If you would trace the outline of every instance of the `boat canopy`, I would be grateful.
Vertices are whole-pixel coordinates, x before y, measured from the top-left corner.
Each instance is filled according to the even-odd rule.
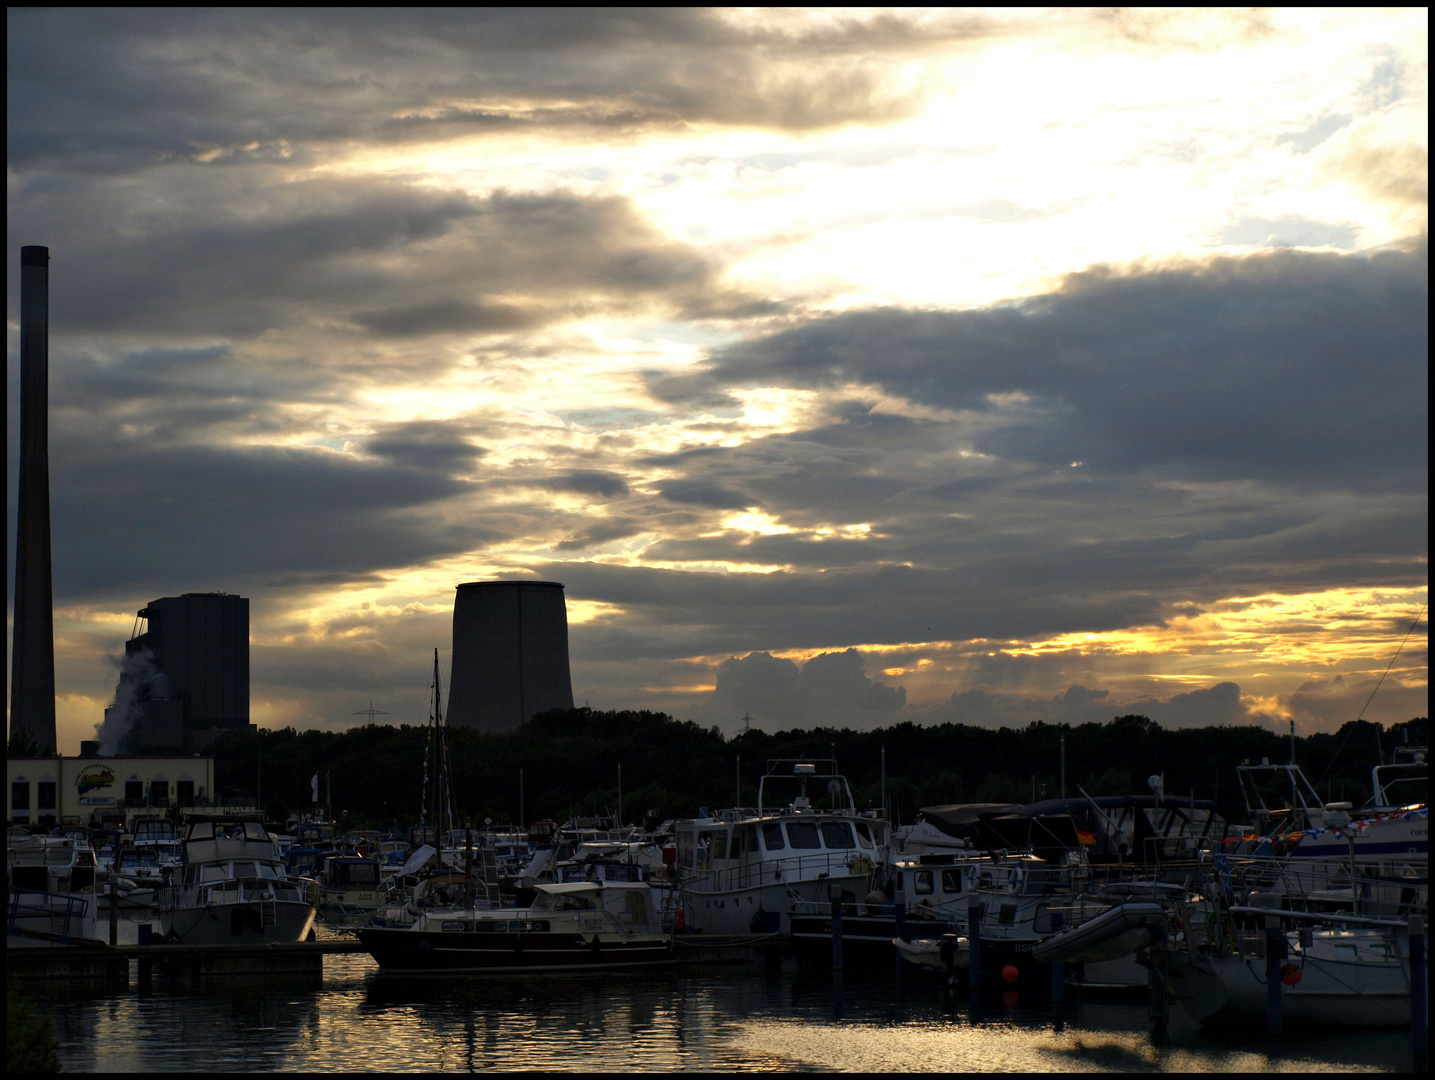
[[[605,884],[595,881],[584,881],[580,882],[546,883],[535,884],[534,888],[538,891],[555,895],[579,895],[586,894],[598,897],[602,892]]]

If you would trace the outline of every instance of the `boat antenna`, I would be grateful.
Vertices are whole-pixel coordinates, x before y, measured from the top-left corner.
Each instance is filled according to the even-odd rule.
[[[1396,651],[1356,719],[1356,723],[1360,722],[1366,710],[1375,696],[1409,638],[1415,629],[1424,618],[1428,605],[1428,601],[1422,607]],[[1354,724],[1347,728],[1346,732],[1320,779],[1316,783],[1316,787],[1328,775],[1350,734],[1354,729]]]

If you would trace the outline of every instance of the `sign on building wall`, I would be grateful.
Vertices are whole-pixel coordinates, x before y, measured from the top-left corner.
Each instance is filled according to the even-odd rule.
[[[99,802],[113,803],[115,796],[111,793],[106,794],[105,789],[112,789],[115,782],[115,774],[110,767],[103,765],[91,765],[81,769],[76,776],[77,789],[82,804],[91,804]]]

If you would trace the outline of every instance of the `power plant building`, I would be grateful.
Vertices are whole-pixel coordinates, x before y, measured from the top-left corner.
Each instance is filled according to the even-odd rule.
[[[95,744],[82,744],[82,750],[108,755],[123,753],[190,752],[203,749],[224,731],[249,728],[249,600],[243,596],[217,593],[190,593],[154,600],[137,613],[137,626],[142,619],[145,628],[126,642],[124,663],[114,706],[106,710],[104,725]]]
[[[563,585],[555,582],[513,581],[472,582],[457,586],[453,624],[453,656],[450,695],[446,718],[450,724],[492,731],[510,730],[528,721],[535,713],[573,706]]]

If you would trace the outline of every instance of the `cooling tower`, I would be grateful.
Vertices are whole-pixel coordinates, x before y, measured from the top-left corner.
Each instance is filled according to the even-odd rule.
[[[48,247],[24,246],[21,250],[21,402],[10,724],[11,733],[25,728],[40,745],[53,752],[56,748],[55,693],[48,458]]]
[[[562,584],[552,582],[494,581],[461,584],[457,587],[453,623],[453,661],[447,718],[448,723],[485,730],[509,730],[523,723],[539,711],[573,707],[567,640],[566,609]]]

